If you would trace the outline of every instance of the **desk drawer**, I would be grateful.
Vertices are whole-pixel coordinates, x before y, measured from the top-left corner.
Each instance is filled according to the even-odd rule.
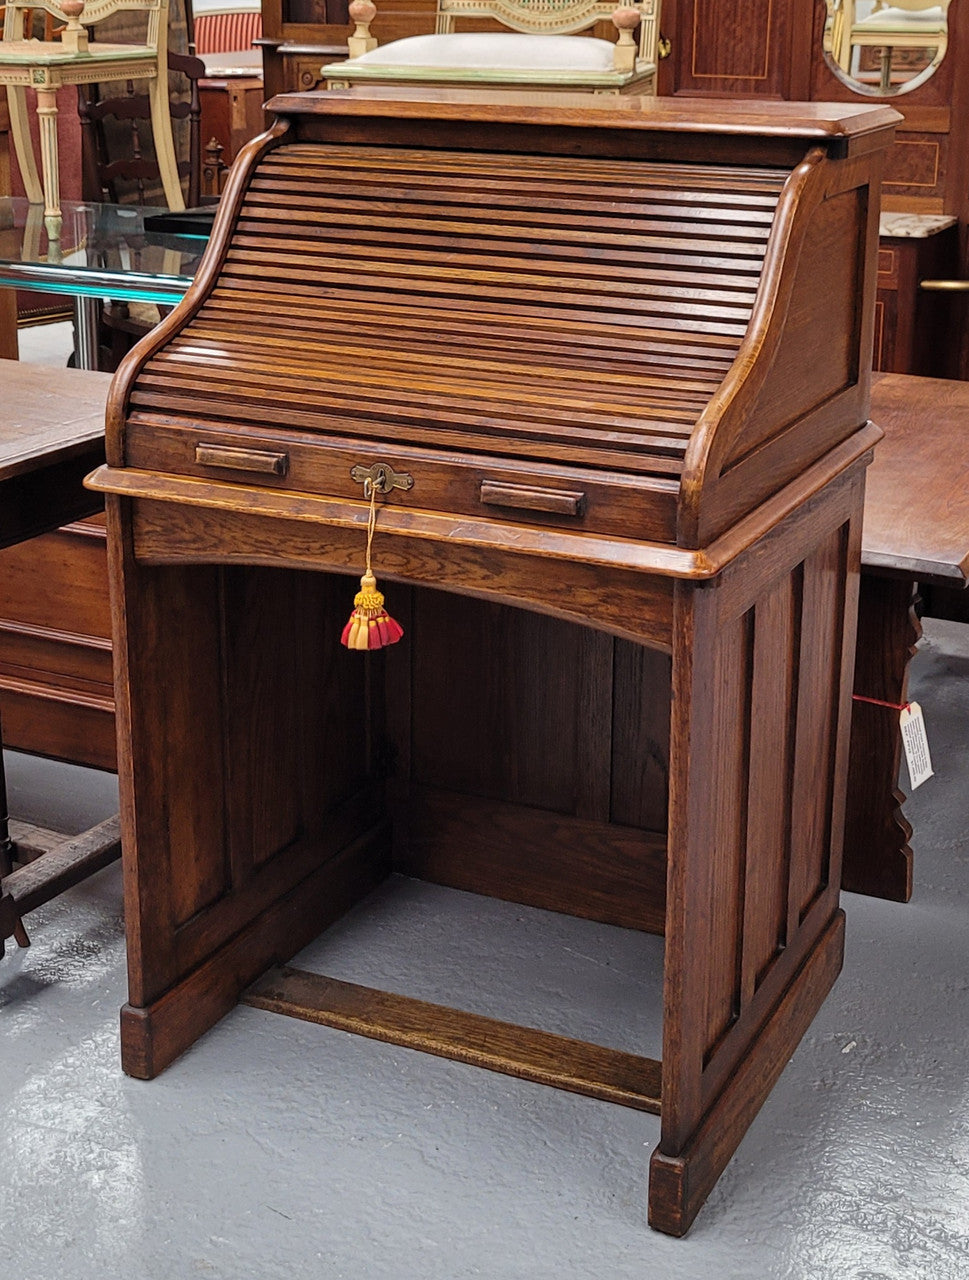
[[[566,529],[624,536],[649,541],[669,542],[675,539],[675,516],[678,485],[675,480],[645,476],[633,477],[564,466],[542,465],[509,459],[497,464],[474,456],[411,448],[390,450],[380,443],[321,438],[302,433],[215,429],[204,424],[146,422],[133,414],[126,428],[125,465],[143,470],[208,478],[294,492],[364,500],[363,484],[352,477],[351,470],[382,462],[414,479],[410,489],[395,488],[381,500],[394,505]]]

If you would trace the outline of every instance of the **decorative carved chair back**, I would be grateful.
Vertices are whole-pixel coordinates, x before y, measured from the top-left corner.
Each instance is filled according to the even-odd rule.
[[[617,8],[617,0],[437,0],[436,34],[453,33],[455,17],[491,18],[510,29],[527,34],[569,34],[588,29],[600,21],[609,20]],[[659,0],[631,0],[626,7],[637,10],[641,16],[639,43],[640,56],[654,56],[658,40]]]
[[[167,17],[169,0],[87,0],[80,19],[85,27],[93,26],[119,11],[145,12],[147,16],[147,34],[144,44],[163,51],[167,46]],[[7,0],[4,16],[3,39],[22,39],[26,23],[36,11],[44,11],[49,14],[60,24],[69,22],[68,14],[53,0]]]

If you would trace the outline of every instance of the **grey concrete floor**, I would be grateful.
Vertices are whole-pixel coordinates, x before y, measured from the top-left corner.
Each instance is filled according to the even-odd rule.
[[[34,944],[0,964],[0,1274],[61,1280],[216,1277],[228,1280],[512,1277],[668,1277],[672,1280],[962,1280],[969,1275],[969,789],[969,628],[931,621],[913,668],[913,690],[925,707],[936,773],[909,801],[917,854],[915,898],[905,907],[847,895],[848,945],[845,971],[686,1240],[651,1233],[645,1223],[644,1180],[659,1121],[624,1109],[240,1006],[155,1082],[129,1081],[119,1069],[117,1011],[125,997],[120,877],[113,867],[29,917]],[[307,967],[653,1053],[660,1023],[656,981],[661,961],[656,939],[400,880],[377,894],[299,957]],[[113,778],[10,755],[11,808],[22,817],[79,828],[112,809]]]

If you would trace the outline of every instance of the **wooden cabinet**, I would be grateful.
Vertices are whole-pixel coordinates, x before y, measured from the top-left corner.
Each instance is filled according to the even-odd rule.
[[[205,148],[214,137],[223,147],[221,158],[224,164],[230,165],[243,145],[267,126],[263,106],[266,95],[262,77],[256,73],[250,76],[210,76],[200,82],[201,132],[202,144]]]
[[[320,83],[319,69],[324,61],[346,55],[346,41],[349,27],[348,0],[263,0],[263,36],[258,42],[263,50],[264,79],[267,99],[289,89],[313,89]]]
[[[949,295],[922,291],[920,282],[927,279],[950,278],[959,270],[958,222],[954,216],[889,213],[882,214],[874,345],[874,366],[887,372],[909,373],[916,369],[922,376],[955,377],[958,371],[958,352],[948,340],[956,301]]]

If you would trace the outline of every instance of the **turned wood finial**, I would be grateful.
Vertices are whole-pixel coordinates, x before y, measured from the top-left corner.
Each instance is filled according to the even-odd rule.
[[[80,23],[80,17],[85,7],[85,0],[61,0],[60,7],[68,19],[67,27],[59,34],[62,46],[74,52],[85,52],[88,48],[88,36],[86,31]]]
[[[376,48],[378,42],[370,33],[370,25],[376,16],[378,10],[372,0],[351,0],[348,9],[349,16],[356,24],[353,34],[348,38],[348,50],[350,58],[355,58]]]
[[[640,24],[642,16],[638,10],[628,7],[619,7],[611,14],[611,21],[618,31],[619,39],[614,48],[614,69],[618,71],[631,72],[635,69],[637,49],[633,34]]]

